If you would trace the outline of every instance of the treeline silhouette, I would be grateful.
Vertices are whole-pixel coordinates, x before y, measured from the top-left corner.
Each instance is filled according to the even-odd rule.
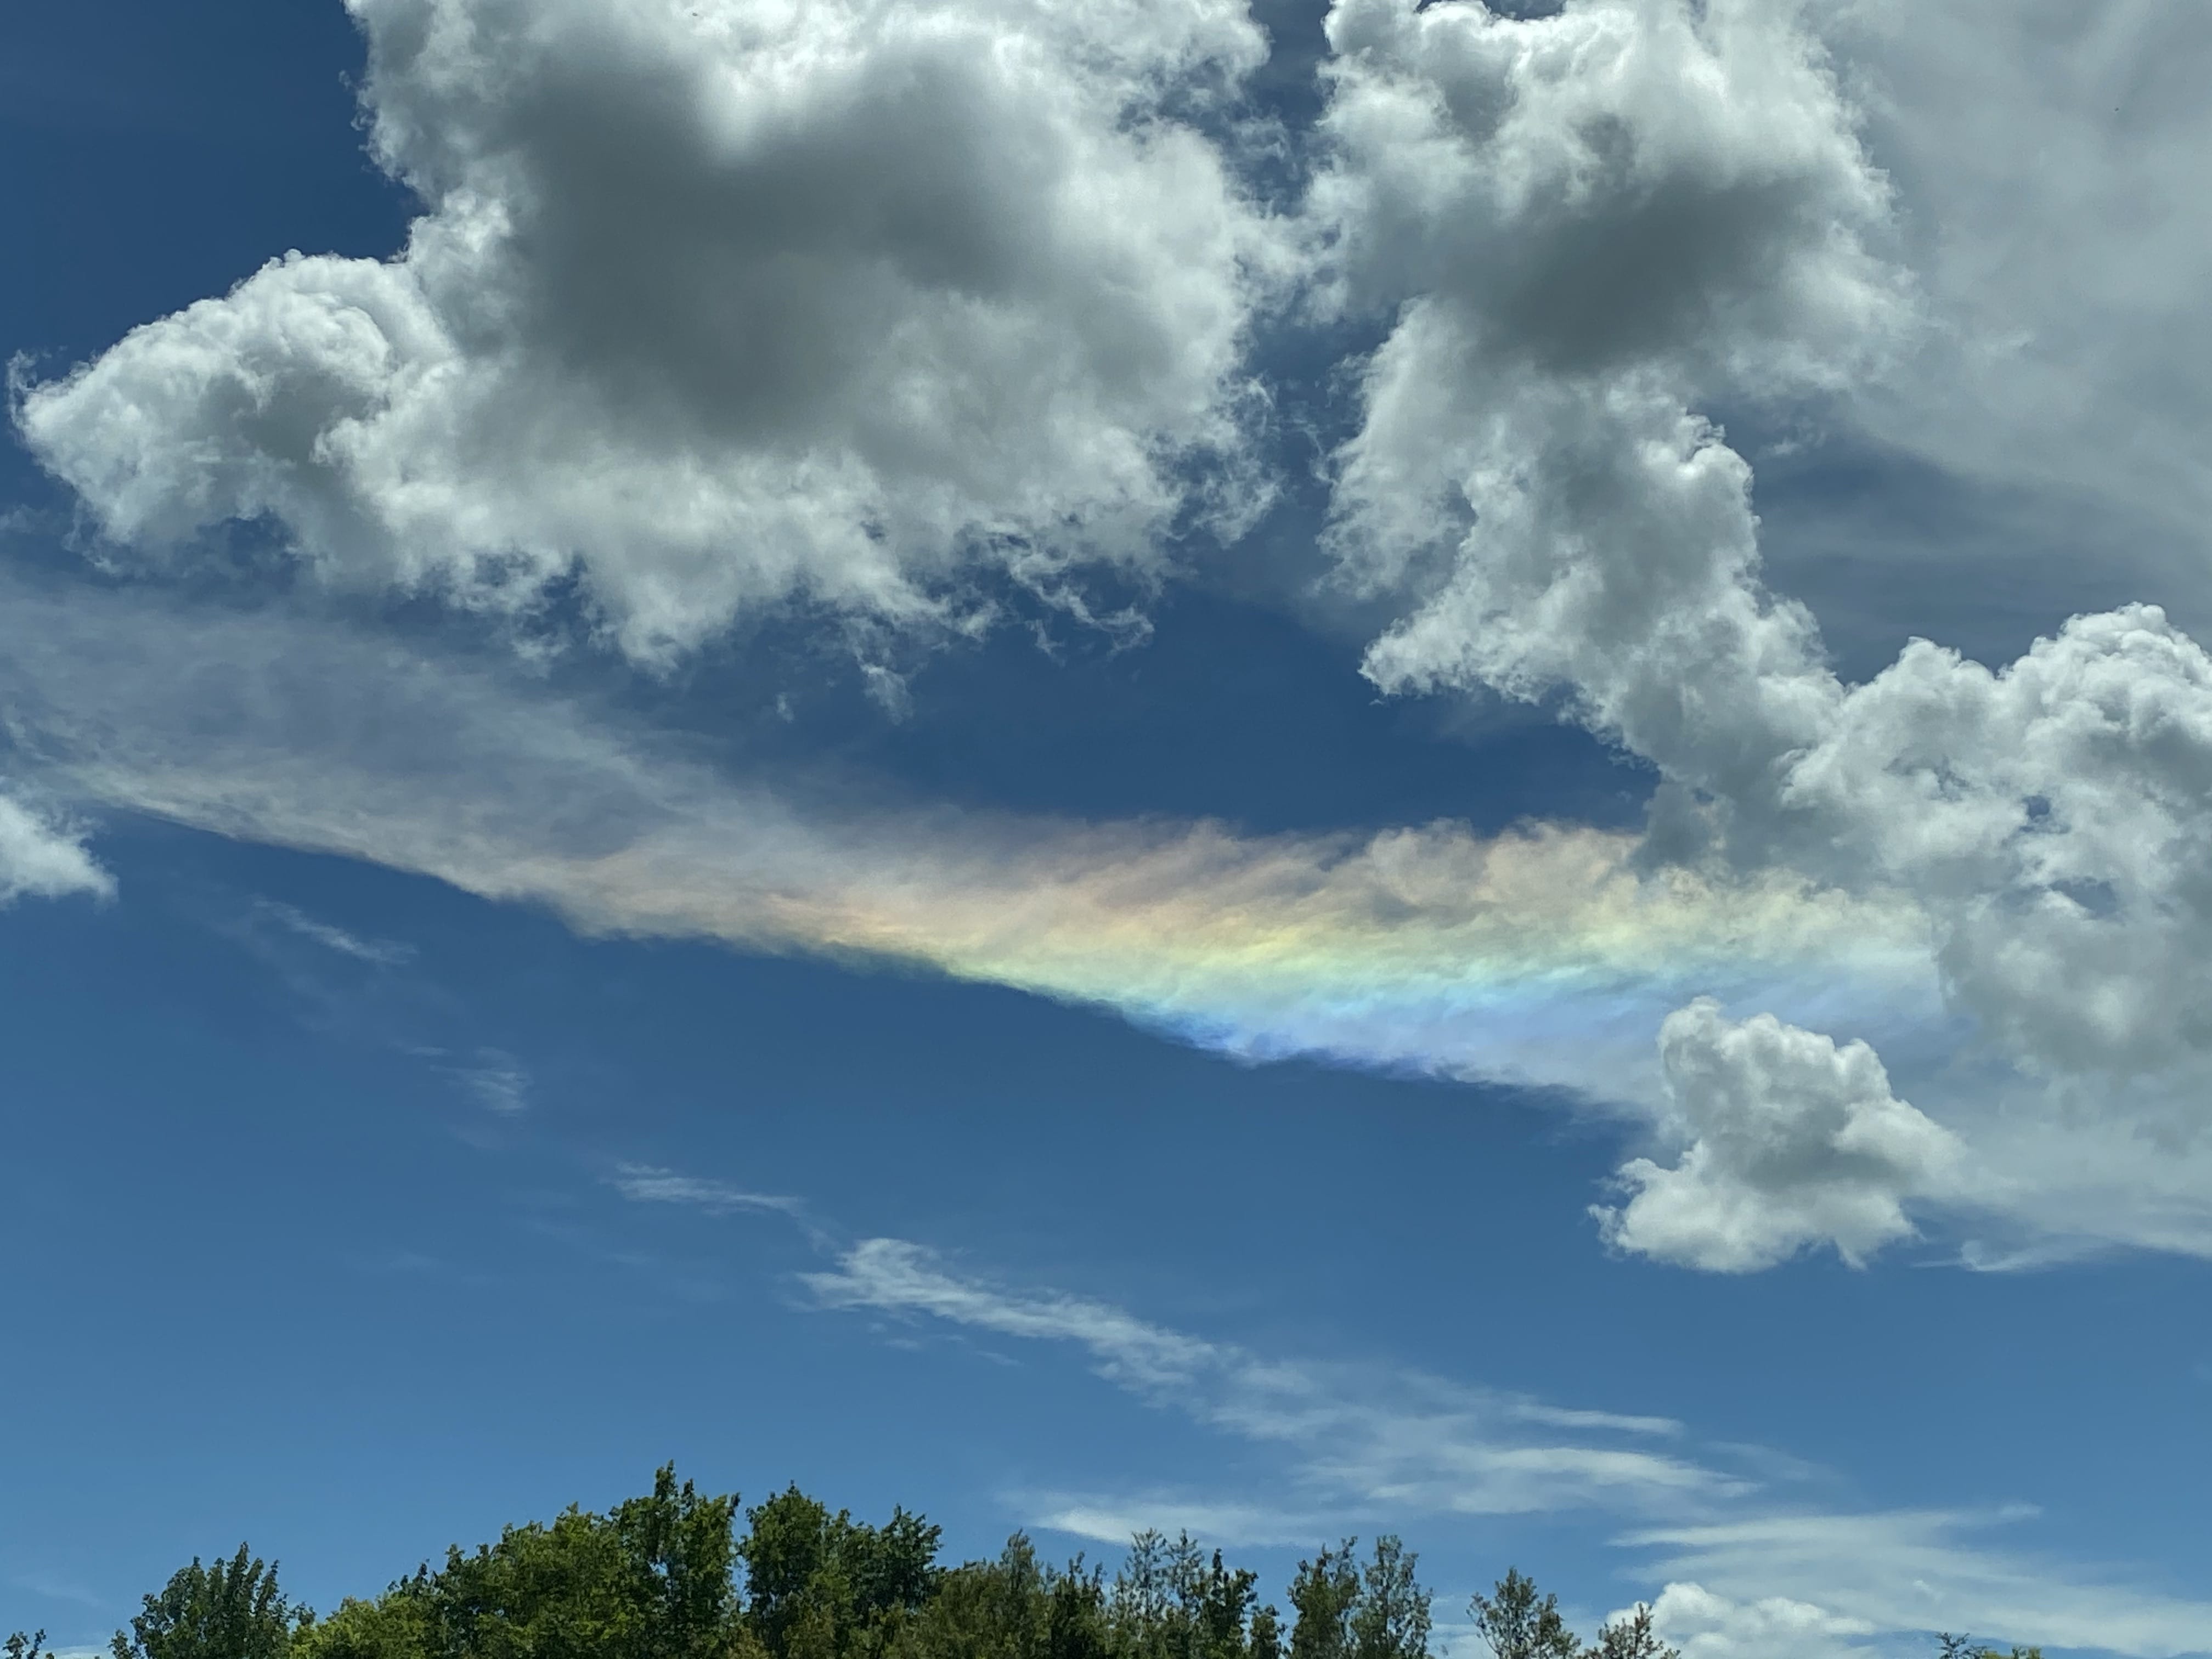
[[[422,1566],[371,1599],[347,1599],[325,1618],[287,1601],[274,1568],[240,1547],[234,1557],[182,1568],[112,1641],[113,1659],[1426,1659],[1431,1651],[1431,1595],[1417,1579],[1418,1556],[1387,1535],[1362,1554],[1352,1540],[1301,1563],[1287,1590],[1288,1615],[1259,1598],[1256,1577],[1184,1537],[1139,1533],[1112,1577],[1079,1557],[1062,1566],[1045,1563],[1018,1533],[994,1559],[949,1566],[939,1563],[939,1528],[900,1509],[880,1526],[856,1522],[792,1488],[740,1513],[738,1498],[702,1495],[669,1467],[658,1472],[653,1492],[599,1514],[572,1508],[551,1522],[507,1528],[498,1541]],[[1587,1645],[1528,1578],[1511,1570],[1489,1595],[1476,1595],[1468,1613],[1493,1659],[1681,1659],[1655,1632],[1646,1607],[1607,1625]],[[42,1632],[7,1638],[5,1659],[48,1659]],[[1940,1659],[1997,1659],[1964,1638],[1945,1638]]]

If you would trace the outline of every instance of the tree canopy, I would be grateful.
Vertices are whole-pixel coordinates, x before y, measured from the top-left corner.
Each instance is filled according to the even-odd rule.
[[[1055,1566],[1017,1533],[995,1557],[951,1565],[939,1562],[940,1529],[901,1508],[879,1525],[854,1520],[792,1486],[748,1509],[734,1496],[704,1495],[664,1467],[649,1492],[597,1514],[573,1506],[550,1522],[507,1527],[497,1541],[424,1563],[374,1596],[345,1599],[325,1618],[287,1601],[276,1569],[247,1549],[180,1569],[112,1640],[113,1659],[1431,1659],[1433,1595],[1419,1580],[1417,1553],[1388,1534],[1364,1550],[1351,1538],[1300,1563],[1287,1588],[1288,1618],[1261,1597],[1257,1577],[1185,1535],[1139,1533],[1112,1576],[1080,1557]],[[1487,1593],[1474,1596],[1468,1614],[1493,1659],[1679,1659],[1641,1605],[1583,1642],[1550,1595],[1513,1568]],[[1936,1659],[2041,1659],[2039,1649],[1996,1650],[1946,1635]],[[0,1659],[49,1659],[43,1631],[0,1644]]]
[[[142,1613],[131,1620],[130,1632],[117,1632],[111,1648],[115,1659],[197,1659],[219,1654],[225,1659],[286,1659],[295,1626],[310,1614],[293,1611],[278,1587],[275,1566],[253,1557],[242,1542],[234,1557],[204,1567],[198,1558],[173,1575],[160,1594],[145,1595]]]

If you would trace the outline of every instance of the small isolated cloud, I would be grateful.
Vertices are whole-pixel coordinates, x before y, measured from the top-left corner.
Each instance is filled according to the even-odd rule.
[[[1133,1536],[1146,1530],[1233,1542],[1248,1547],[1300,1547],[1330,1538],[1346,1518],[1340,1511],[1207,1499],[1171,1491],[1113,1496],[1023,1495],[1032,1527],[1114,1547],[1126,1546]]]
[[[159,562],[226,521],[266,521],[305,567],[339,586],[434,592],[501,615],[529,614],[574,579],[605,634],[636,659],[661,662],[748,612],[789,600],[821,607],[859,629],[972,628],[983,614],[964,579],[985,570],[1079,611],[1075,572],[1104,566],[1146,580],[1159,566],[1154,537],[1189,505],[1194,460],[1243,454],[1243,336],[1283,238],[1243,197],[1220,151],[1178,112],[1219,103],[1267,51],[1241,0],[349,0],[369,50],[362,99],[376,161],[426,204],[396,258],[285,255],[222,296],[137,329],[100,359],[18,397],[21,432],[121,547]]]
[[[414,945],[381,939],[367,939],[318,919],[289,904],[264,899],[255,902],[254,911],[295,933],[339,954],[379,967],[397,967],[412,960],[416,953]]]
[[[1108,1304],[1063,1295],[1024,1296],[947,1273],[933,1252],[907,1241],[878,1238],[861,1241],[846,1253],[835,1272],[802,1274],[802,1281],[823,1307],[927,1315],[954,1323],[1019,1338],[1074,1342],[1090,1351],[1103,1376],[1146,1389],[1189,1385],[1219,1362],[1221,1353],[1213,1346],[1148,1323]]]
[[[1763,1014],[1741,1023],[1728,1021],[1717,1001],[1704,997],[1671,1015],[1662,1025],[1659,1046],[1666,1086],[1690,1141],[1673,1169],[1641,1158],[1624,1165],[1619,1178],[1635,1193],[1625,1208],[1596,1210],[1607,1242],[1620,1249],[1708,1270],[1738,1273],[1769,1267],[1809,1246],[1829,1243],[1852,1266],[1914,1231],[1902,1207],[1905,1200],[1949,1188],[1964,1150],[1955,1136],[1893,1095],[1882,1062],[1864,1042],[1844,1044]]]
[[[94,860],[84,845],[80,833],[0,793],[0,906],[26,896],[56,898],[77,894],[111,898],[115,891],[114,878]]]
[[[623,1164],[610,1182],[623,1198],[635,1201],[687,1206],[716,1214],[762,1211],[796,1217],[805,1210],[801,1199],[750,1192],[724,1182],[684,1176],[665,1169],[640,1164]]]

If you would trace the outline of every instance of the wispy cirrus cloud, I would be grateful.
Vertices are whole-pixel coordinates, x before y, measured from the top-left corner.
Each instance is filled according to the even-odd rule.
[[[471,1063],[449,1067],[452,1074],[480,1104],[495,1115],[516,1117],[529,1109],[532,1080],[529,1073],[514,1057],[497,1049],[481,1050]]]
[[[1735,1475],[1631,1443],[1675,1427],[1659,1419],[1566,1410],[1503,1393],[1466,1388],[1430,1376],[1280,1360],[1158,1326],[1108,1303],[1058,1293],[1018,1291],[955,1272],[932,1251],[908,1241],[876,1237],[849,1246],[832,1270],[800,1275],[819,1306],[927,1319],[1030,1341],[1070,1345],[1082,1351],[1102,1378],[1234,1437],[1290,1454],[1293,1509],[1355,1517],[1382,1511],[1508,1514],[1600,1506],[1638,1512],[1688,1498],[1719,1499],[1743,1485]],[[1054,1511],[1064,1520],[1091,1510],[1125,1513],[1127,1504],[1073,1501]]]
[[[623,1164],[608,1182],[624,1198],[637,1202],[688,1206],[717,1215],[744,1212],[781,1214],[797,1218],[806,1208],[799,1198],[747,1191],[726,1182],[683,1175],[666,1169],[644,1164]]]
[[[293,905],[264,898],[254,901],[253,911],[297,934],[340,955],[377,967],[399,967],[413,960],[416,954],[416,947],[404,942],[365,937],[312,915]]]
[[[941,1324],[1082,1352],[1100,1378],[1218,1432],[1280,1455],[1273,1488],[1249,1493],[1153,1490],[1017,1493],[1032,1524],[1113,1544],[1145,1528],[1178,1528],[1229,1541],[1314,1547],[1354,1526],[1397,1528],[1449,1516],[1572,1515],[1607,1528],[1658,1610],[1662,1629],[1692,1659],[1876,1654],[1888,1638],[1966,1624],[1990,1635],[2159,1659],[2212,1649],[2212,1602],[2085,1574],[2078,1566],[1990,1540],[2035,1519],[2032,1508],[1820,1510],[1778,1486],[1771,1470],[1789,1461],[1702,1442],[1674,1419],[1577,1409],[1381,1365],[1328,1364],[1268,1354],[1162,1326],[1107,1301],[1009,1284],[960,1270],[912,1241],[872,1237],[842,1248],[831,1268],[799,1276],[817,1306]],[[1656,1437],[1682,1444],[1662,1453],[1632,1443]]]

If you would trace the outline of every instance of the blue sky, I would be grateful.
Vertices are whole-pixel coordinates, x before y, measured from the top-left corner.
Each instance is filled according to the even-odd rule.
[[[2212,1652],[2201,1566],[2212,1166],[2203,1146],[2212,767],[2203,292],[2212,225],[2188,179],[2212,30],[2195,8],[1572,1],[1563,7],[931,4],[380,0],[180,9],[102,0],[0,22],[0,346],[19,355],[0,481],[0,881],[9,1245],[0,1259],[0,1620],[92,1649],[181,1560],[252,1540],[319,1607],[513,1521],[632,1492],[659,1462],[755,1498],[791,1480],[862,1515],[920,1507],[969,1555],[1024,1527],[1061,1553],[1182,1525],[1281,1578],[1320,1543],[1397,1530],[1419,1552],[1449,1642],[1467,1595],[1517,1564],[1590,1622],[1641,1598],[1690,1659],[1926,1651],[1935,1627],[2129,1656]]]

